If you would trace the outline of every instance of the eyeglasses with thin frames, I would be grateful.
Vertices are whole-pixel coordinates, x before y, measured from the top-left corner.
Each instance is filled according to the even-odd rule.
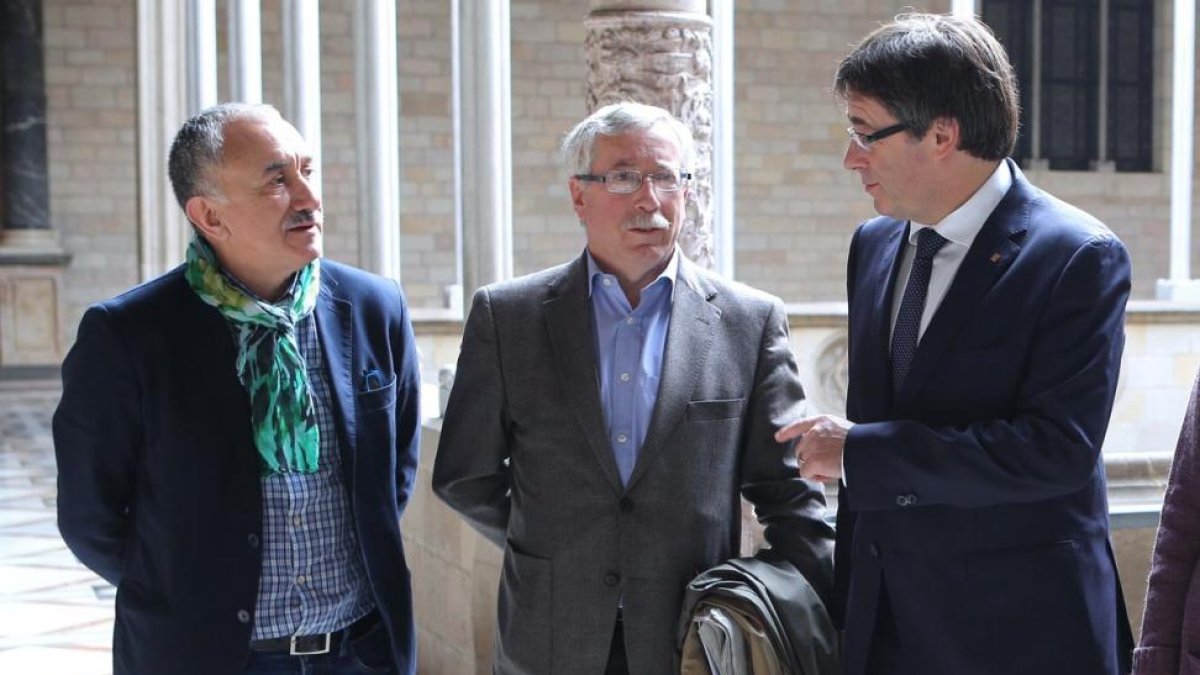
[[[613,194],[631,194],[640,189],[644,179],[650,180],[653,188],[657,193],[666,193],[678,191],[692,177],[692,173],[669,170],[659,170],[652,173],[646,174],[634,169],[613,169],[602,175],[592,174],[576,174],[574,178],[588,182],[598,182],[604,184],[606,191]]]
[[[857,131],[852,127],[848,127],[846,131],[852,141],[861,149],[867,151],[871,149],[872,145],[888,137],[896,134],[909,128],[906,123],[897,123],[868,134],[864,134]]]

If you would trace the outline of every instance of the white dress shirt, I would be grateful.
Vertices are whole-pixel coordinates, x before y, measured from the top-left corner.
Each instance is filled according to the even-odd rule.
[[[1000,162],[989,178],[968,200],[938,223],[931,225],[911,221],[907,245],[903,248],[899,275],[895,289],[891,310],[891,324],[893,332],[916,250],[917,236],[922,228],[932,227],[948,241],[934,256],[926,300],[918,332],[918,338],[922,337],[927,327],[946,294],[973,241],[990,215],[1011,187],[1013,178],[1006,162]]]

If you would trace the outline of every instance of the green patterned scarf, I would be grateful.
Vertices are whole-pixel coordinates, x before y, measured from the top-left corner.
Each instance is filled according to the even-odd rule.
[[[185,276],[191,288],[204,302],[216,308],[233,325],[238,347],[236,371],[250,401],[252,430],[265,475],[273,473],[311,473],[317,470],[319,451],[319,432],[304,359],[300,356],[295,330],[295,325],[314,310],[320,285],[319,258],[299,271],[291,292],[280,305],[274,305],[249,295],[224,275],[209,244],[197,235],[187,249]]]

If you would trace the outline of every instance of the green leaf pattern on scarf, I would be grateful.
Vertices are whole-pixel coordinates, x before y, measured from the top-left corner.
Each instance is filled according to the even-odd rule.
[[[237,344],[236,372],[250,399],[252,431],[265,473],[311,473],[317,470],[319,455],[319,431],[304,360],[299,350],[294,326],[313,311],[320,285],[319,259],[313,261],[299,271],[290,295],[279,306],[257,299],[247,294],[224,275],[209,244],[197,235],[188,246],[185,276],[193,291],[206,303],[216,308],[233,326]]]

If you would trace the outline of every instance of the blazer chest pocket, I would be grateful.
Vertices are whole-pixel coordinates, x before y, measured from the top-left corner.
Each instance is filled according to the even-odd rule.
[[[694,401],[688,403],[686,417],[688,421],[709,421],[739,418],[743,415],[746,403],[745,398],[729,399]]]
[[[357,396],[358,404],[358,410],[363,413],[394,407],[396,399],[396,377],[394,373],[388,373],[390,379],[376,388],[360,391]]]

